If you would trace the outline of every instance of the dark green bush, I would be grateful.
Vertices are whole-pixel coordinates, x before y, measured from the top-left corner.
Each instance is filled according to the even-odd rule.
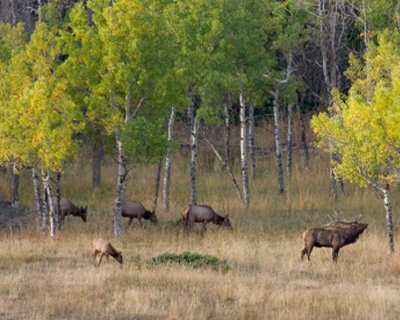
[[[168,252],[153,258],[153,262],[156,264],[180,264],[189,266],[195,268],[205,268],[209,267],[214,269],[218,269],[226,271],[230,268],[226,260],[222,260],[214,256],[208,255],[202,255],[198,253],[184,252],[180,254],[170,253]]]

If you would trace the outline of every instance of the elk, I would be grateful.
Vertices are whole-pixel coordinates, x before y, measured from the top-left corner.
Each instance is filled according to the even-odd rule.
[[[107,260],[108,263],[109,259],[109,256],[111,256],[115,259],[121,264],[123,264],[123,260],[121,252],[118,252],[108,241],[98,238],[100,239],[95,239],[93,242],[93,257],[95,267],[96,265],[96,260],[97,254],[101,253],[100,254],[100,259],[97,265],[99,267],[102,260],[103,256],[106,256]]]
[[[340,248],[341,248],[349,244],[355,243],[359,237],[368,226],[368,224],[360,223],[356,221],[350,222],[338,221],[333,225],[329,224],[321,228],[313,228],[306,230],[303,234],[304,244],[304,248],[301,252],[301,259],[303,260],[304,255],[307,254],[308,259],[310,262],[310,256],[314,246],[318,248],[323,247],[328,247],[332,248],[332,258],[334,262],[337,262],[338,255]],[[340,227],[339,225],[347,226],[345,227]]]
[[[127,225],[131,225],[132,221],[134,218],[138,219],[140,226],[143,227],[142,223],[142,219],[149,220],[154,224],[157,224],[158,220],[155,211],[150,211],[144,208],[143,204],[137,201],[133,201],[125,200],[122,203],[122,217],[126,217],[129,218],[129,224]]]
[[[214,211],[210,206],[204,205],[188,205],[184,207],[181,213],[183,221],[184,221],[186,229],[187,229],[195,223],[202,223],[202,232],[204,233],[206,230],[206,226],[210,221],[217,225],[232,228],[228,215],[224,216],[221,216]]]
[[[83,208],[83,207],[78,208],[69,200],[65,198],[61,198],[60,200],[61,214],[62,219],[64,220],[65,216],[71,215],[74,216],[81,217],[84,222],[87,222],[87,206]]]

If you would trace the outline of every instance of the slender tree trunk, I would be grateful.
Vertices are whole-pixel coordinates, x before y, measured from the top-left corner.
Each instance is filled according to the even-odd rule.
[[[160,185],[162,166],[162,160],[160,160],[160,161],[157,168],[156,178],[154,191],[153,198],[153,210],[155,213],[155,211],[157,207],[159,190],[160,189]]]
[[[287,131],[287,171],[288,179],[291,179],[292,175],[292,154],[293,134],[293,122],[292,107],[288,105],[287,108],[287,118],[288,122]]]
[[[48,198],[49,210],[50,234],[51,239],[55,241],[56,230],[55,213],[56,207],[55,209],[54,197],[52,188],[51,183],[51,176],[49,171],[45,172],[47,173],[42,174],[42,178],[44,189],[47,194]]]
[[[254,132],[255,123],[254,114],[254,106],[251,104],[249,107],[249,125],[248,132],[249,148],[249,152],[251,167],[250,165],[251,171],[251,178],[254,179],[256,175],[256,168],[255,153]]]
[[[309,154],[307,142],[306,137],[306,129],[304,121],[301,110],[300,103],[301,99],[301,95],[302,94],[298,93],[298,97],[296,101],[296,107],[299,119],[300,127],[300,132],[301,144],[303,152],[304,162],[305,166],[308,167],[309,158]]]
[[[230,96],[228,96],[228,100],[226,104],[225,105],[224,112],[225,134],[225,162],[229,164],[230,158],[230,147],[231,129],[230,110],[231,103],[230,98]]]
[[[239,185],[235,176],[228,162],[224,160],[215,147],[206,137],[205,139],[206,141],[210,146],[219,160],[221,161],[223,165],[227,170],[229,175],[234,186],[242,203],[244,203],[244,201]]]
[[[386,213],[387,232],[388,238],[388,250],[389,254],[393,254],[394,252],[394,234],[393,223],[392,210],[391,199],[391,195],[389,187],[388,183],[383,191],[384,201],[384,205]]]
[[[32,170],[32,176],[34,191],[35,200],[37,209],[39,226],[41,231],[45,231],[46,227],[46,222],[45,211],[43,207],[43,204],[41,196],[41,192],[39,184],[39,177],[37,173],[36,167],[32,167],[31,172]]]
[[[243,189],[244,199],[246,207],[250,206],[250,202],[249,185],[248,178],[247,155],[247,126],[246,111],[246,107],[244,98],[243,93],[240,93],[240,115],[241,133],[240,138],[241,160],[241,165],[242,177]]]
[[[190,172],[191,184],[191,195],[190,204],[196,204],[197,200],[197,190],[196,186],[197,178],[197,157],[198,139],[199,121],[197,116],[195,116],[195,110],[193,105],[191,108],[190,106],[188,111],[190,127],[191,143],[191,168]]]
[[[124,153],[124,149],[121,140],[117,135],[117,138],[118,166],[117,193],[114,206],[114,236],[119,238],[122,234],[122,203],[124,198],[125,184],[127,173],[127,160]]]
[[[38,16],[38,22],[42,22],[42,12],[41,14],[42,6],[42,0],[38,0],[38,6],[37,10]]]
[[[168,153],[165,160],[165,172],[164,181],[163,202],[163,206],[166,211],[169,212],[170,189],[171,172],[172,154]],[[168,141],[172,141],[173,139],[173,130],[175,121],[176,113],[175,109],[173,106],[171,109],[171,113],[170,118],[168,124]]]
[[[279,109],[279,88],[277,88],[274,93],[273,107],[274,119],[274,128],[275,150],[275,157],[277,166],[278,180],[278,192],[282,194],[283,192],[284,194],[284,183],[283,170],[282,157],[280,137],[280,132]]]
[[[20,179],[17,166],[15,162],[11,160],[10,165],[11,184],[12,198],[12,206],[14,207],[18,207],[19,205],[19,185]]]
[[[58,230],[60,230],[62,226],[63,223],[61,215],[61,173],[59,172],[57,172],[56,177],[56,190],[55,201],[56,199],[55,208],[56,208],[55,213],[55,219]]]
[[[10,4],[11,16],[11,20],[12,26],[14,26],[15,27],[17,22],[16,18],[15,9],[15,5],[14,0],[9,0]]]
[[[43,184],[43,193],[42,206],[44,213],[43,221],[42,222],[43,230],[47,229],[47,228],[49,225],[49,215],[50,217],[49,208],[49,202],[48,200],[49,198],[46,187],[45,189]],[[42,181],[43,179],[44,173],[42,170]],[[43,183],[43,181],[41,182]]]

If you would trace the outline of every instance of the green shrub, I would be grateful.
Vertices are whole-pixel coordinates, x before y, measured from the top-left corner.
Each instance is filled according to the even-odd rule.
[[[189,266],[195,268],[205,268],[209,267],[214,269],[218,269],[226,271],[230,268],[226,260],[222,260],[214,256],[208,255],[202,255],[197,253],[185,252],[178,254],[168,252],[153,258],[153,262],[156,264],[180,264]]]

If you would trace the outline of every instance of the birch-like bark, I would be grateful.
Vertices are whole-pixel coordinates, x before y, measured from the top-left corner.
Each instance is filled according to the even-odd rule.
[[[251,178],[254,179],[256,175],[256,168],[255,153],[254,132],[255,123],[254,114],[254,106],[251,104],[249,107],[249,112],[248,133],[249,149],[250,163],[250,170]]]
[[[160,186],[161,175],[162,167],[162,163],[161,159],[157,167],[156,177],[154,190],[153,197],[153,206],[152,211],[156,212],[155,211],[157,207],[159,190]]]
[[[389,185],[390,184],[386,184],[386,187],[381,191],[383,192],[384,204],[386,215],[387,230],[388,242],[388,253],[393,255],[394,251],[394,238],[393,219],[392,214],[391,195]]]
[[[44,183],[43,185],[43,191],[42,206],[44,214],[42,224],[43,230],[47,229],[47,228],[49,224],[49,215],[50,217],[49,210],[49,203],[48,201],[49,197],[47,191],[44,187]],[[43,180],[43,175],[44,173],[42,171],[42,178]],[[42,182],[43,184],[43,181]]]
[[[171,168],[172,158],[172,154],[168,153],[165,160],[165,171],[164,180],[163,201],[163,205],[164,209],[168,212],[169,211],[170,193]],[[176,113],[175,109],[173,106],[171,109],[171,113],[170,118],[168,124],[168,141],[172,141],[173,139],[173,130],[175,121]]]
[[[309,158],[309,154],[306,136],[306,129],[300,105],[301,98],[301,94],[299,93],[298,92],[298,97],[296,101],[296,107],[298,115],[300,127],[300,136],[301,144],[303,152],[304,164],[307,168],[308,166]]]
[[[94,142],[92,154],[92,186],[94,191],[96,192],[100,190],[101,178],[101,163],[103,155],[103,145],[101,137]]]
[[[127,173],[127,160],[125,156],[124,151],[123,145],[118,135],[116,139],[118,156],[117,155],[118,167],[117,189],[116,191],[117,195],[115,200],[114,209],[114,236],[119,238],[122,234],[122,203],[124,198],[125,184]]]
[[[224,114],[225,134],[225,162],[229,164],[230,158],[230,147],[231,129],[230,110],[231,103],[230,98],[228,95],[228,100],[226,104],[225,103]]]
[[[292,107],[288,105],[287,108],[287,118],[288,122],[287,127],[287,165],[286,163],[288,179],[291,179],[292,175],[292,154],[293,134],[293,124]]]
[[[278,192],[280,193],[284,193],[284,180],[283,173],[282,154],[281,149],[280,132],[279,109],[279,94],[280,96],[279,88],[276,88],[274,92],[273,106],[274,120],[274,130],[275,152],[275,157],[277,166],[278,182]]]
[[[248,177],[247,154],[247,128],[246,109],[245,100],[243,94],[244,93],[240,93],[239,99],[240,105],[240,122],[241,126],[240,135],[241,162],[242,179],[243,189],[244,201],[247,208],[250,204],[250,200],[249,187]]]
[[[48,214],[49,212],[50,232],[50,236],[52,240],[55,240],[56,231],[55,214],[54,194],[51,185],[51,180],[50,182],[51,177],[50,172],[47,172],[43,174],[42,175],[43,186],[46,193],[47,193],[48,199],[47,199],[49,207]]]
[[[46,223],[45,212],[43,208],[43,204],[41,196],[41,192],[39,184],[39,177],[37,173],[36,167],[32,167],[31,172],[32,170],[32,176],[34,191],[34,193],[36,205],[38,217],[38,224],[41,231],[45,231],[46,227]]]
[[[11,22],[13,27],[15,27],[17,22],[15,11],[15,5],[14,0],[9,0],[10,4],[11,16],[12,20]]]
[[[42,11],[41,13],[42,7],[42,0],[38,0],[38,7],[37,11],[38,17],[38,22],[42,22]]]
[[[195,116],[195,111],[194,106],[188,108],[188,113],[190,126],[191,146],[191,164],[190,168],[191,168],[190,172],[191,188],[191,195],[190,202],[193,206],[197,201],[197,184],[196,186],[197,178],[197,157],[198,139],[199,121],[197,116]]]

